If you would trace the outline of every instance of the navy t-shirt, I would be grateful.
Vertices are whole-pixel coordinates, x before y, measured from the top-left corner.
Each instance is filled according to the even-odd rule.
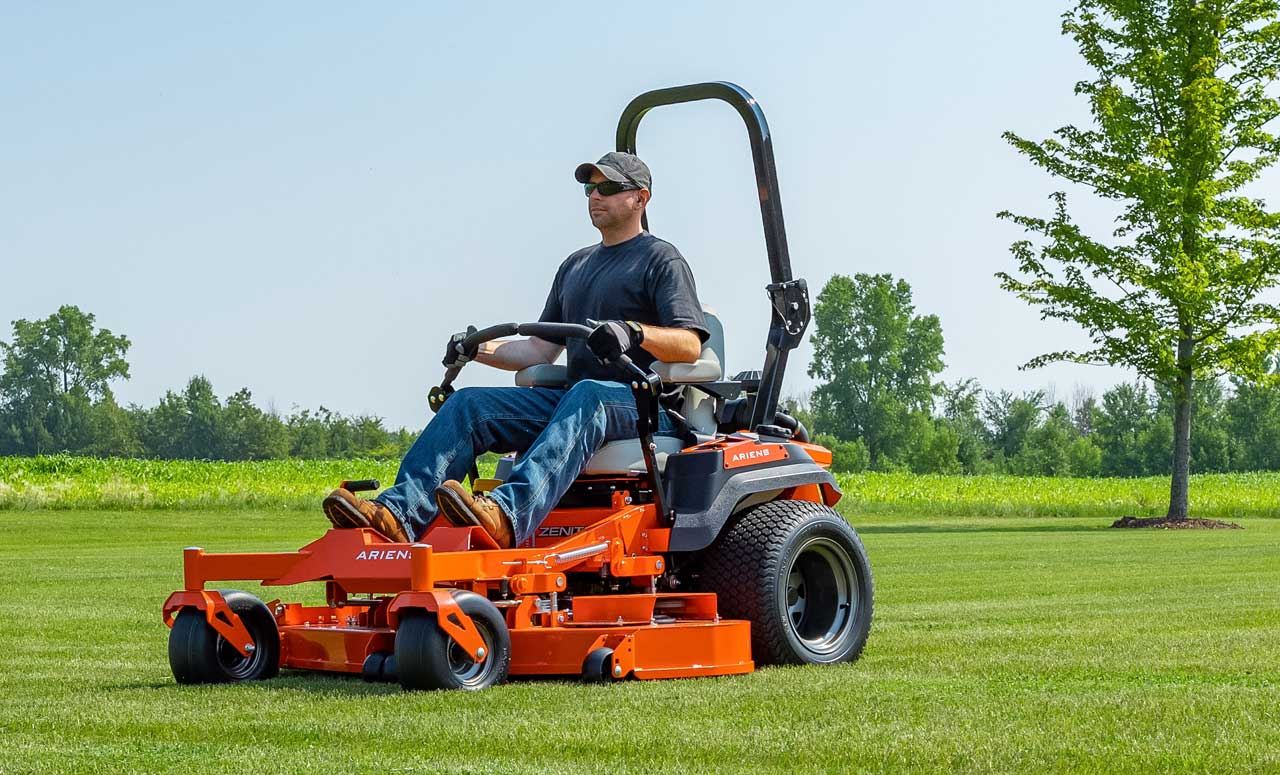
[[[558,270],[539,321],[584,324],[589,320],[629,320],[651,325],[693,330],[704,343],[709,335],[698,298],[692,273],[685,259],[674,246],[645,232],[627,241],[610,247],[601,243],[576,251],[565,260]],[[618,372],[598,361],[581,338],[551,341],[566,346],[568,375],[571,383],[583,379],[619,380]],[[656,358],[641,347],[635,347],[627,353],[637,365],[647,369]]]

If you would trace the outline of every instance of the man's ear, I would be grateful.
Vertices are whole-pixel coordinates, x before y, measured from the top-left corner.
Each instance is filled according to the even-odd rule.
[[[651,197],[651,192],[647,189],[641,189],[637,192],[641,208],[646,206]]]

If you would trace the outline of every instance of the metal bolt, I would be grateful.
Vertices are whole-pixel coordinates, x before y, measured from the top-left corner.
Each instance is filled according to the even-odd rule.
[[[614,677],[622,677],[622,667],[619,665],[615,665],[613,668],[613,673]]]
[[[477,659],[483,659],[487,653],[485,648],[481,647],[477,649],[476,656]]]
[[[245,651],[251,654],[256,651],[256,646],[253,644],[249,644],[245,646]]]
[[[661,560],[657,560],[655,563],[655,569],[659,571],[663,570],[663,564]]]
[[[562,577],[557,577],[556,582],[556,586],[559,587],[563,587],[564,585],[564,578]]]
[[[562,623],[566,622],[565,621],[565,617],[563,614],[559,614],[557,618],[557,622]]]

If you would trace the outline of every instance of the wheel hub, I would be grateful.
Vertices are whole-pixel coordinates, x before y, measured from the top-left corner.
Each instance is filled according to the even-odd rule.
[[[820,655],[837,651],[852,634],[857,606],[856,572],[852,561],[844,547],[830,538],[816,537],[808,541],[796,552],[785,577],[784,597],[788,624],[794,635],[808,650]]]

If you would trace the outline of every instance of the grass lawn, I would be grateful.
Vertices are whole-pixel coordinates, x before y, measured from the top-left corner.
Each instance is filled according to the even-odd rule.
[[[868,548],[877,581],[876,620],[864,657],[855,664],[829,668],[766,669],[743,677],[591,686],[565,681],[523,681],[477,694],[403,693],[398,687],[293,673],[259,685],[178,687],[169,673],[160,604],[180,583],[181,547],[197,543],[210,550],[293,549],[319,532],[324,519],[317,512],[158,510],[143,511],[11,511],[0,514],[0,772],[441,772],[460,773],[839,772],[1280,772],[1280,521],[1244,518],[1245,531],[1113,531],[1107,518],[972,518],[850,513]]]

